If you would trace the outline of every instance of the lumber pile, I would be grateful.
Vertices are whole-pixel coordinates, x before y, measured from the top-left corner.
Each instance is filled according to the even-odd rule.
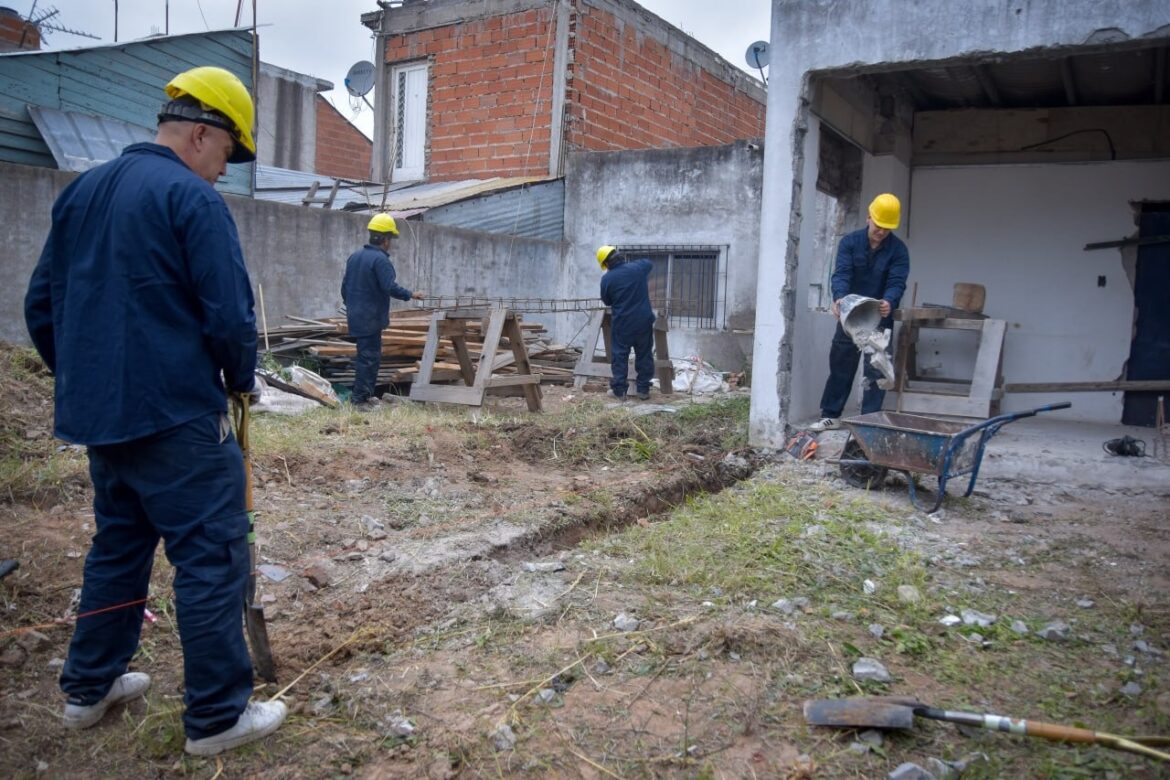
[[[306,361],[317,365],[315,371],[332,382],[351,384],[354,378],[355,343],[348,333],[345,318],[310,319],[288,316],[292,323],[272,328],[260,334],[259,345],[283,363]],[[382,332],[382,361],[378,378],[378,384],[411,383],[417,374],[432,315],[430,309],[406,309],[392,311],[390,326]],[[581,354],[578,348],[552,343],[545,337],[546,329],[538,323],[521,322],[520,327],[533,370],[542,375],[542,383],[568,384],[573,380],[573,368]],[[462,383],[454,347],[448,337],[440,340],[432,382]],[[492,363],[493,373],[504,374],[514,373],[510,341],[503,337]],[[469,321],[465,336],[472,361],[478,361],[482,352],[483,324],[479,321]]]

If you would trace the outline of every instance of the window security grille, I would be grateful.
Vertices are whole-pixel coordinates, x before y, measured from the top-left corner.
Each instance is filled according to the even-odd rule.
[[[400,70],[397,75],[398,79],[397,91],[395,147],[395,168],[401,168],[404,164],[404,149],[406,97],[407,90],[406,85],[406,72]]]
[[[667,317],[670,327],[713,330],[725,328],[725,316],[726,272],[720,263],[724,248],[713,246],[625,246],[618,247],[629,259],[649,258],[654,266],[649,279],[649,290],[652,308]]]

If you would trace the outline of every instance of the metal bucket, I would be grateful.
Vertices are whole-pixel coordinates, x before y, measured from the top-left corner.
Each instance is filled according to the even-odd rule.
[[[841,324],[844,330],[851,338],[855,339],[860,335],[874,331],[879,327],[882,318],[880,312],[881,301],[876,299],[858,295],[850,294],[841,299],[839,303],[839,314]]]

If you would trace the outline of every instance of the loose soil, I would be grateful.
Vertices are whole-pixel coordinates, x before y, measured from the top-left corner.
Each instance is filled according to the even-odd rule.
[[[182,659],[173,617],[171,570],[159,553],[141,650],[131,667],[153,675],[149,696],[113,710],[97,727],[77,734],[61,729],[57,681],[93,522],[83,454],[51,439],[50,381],[33,365],[3,383],[3,443],[26,470],[9,470],[0,492],[0,558],[17,557],[22,568],[0,583],[0,774],[9,777],[469,778],[474,777],[883,777],[903,761],[956,760],[983,752],[963,777],[1161,777],[1170,766],[1093,747],[1057,746],[924,721],[870,749],[852,747],[858,733],[809,728],[800,714],[803,699],[878,692],[917,696],[933,704],[978,706],[1130,733],[1170,733],[1168,519],[1165,491],[1087,495],[993,481],[968,500],[949,499],[941,519],[916,513],[897,484],[867,494],[842,484],[833,466],[737,448],[732,418],[714,418],[698,429],[659,414],[651,437],[647,418],[606,409],[597,394],[545,388],[545,415],[528,415],[519,399],[492,400],[489,423],[472,421],[464,410],[436,409],[432,425],[417,408],[393,405],[370,415],[313,411],[313,436],[288,447],[281,421],[257,418],[255,466],[262,596],[280,684],[257,687],[257,696],[283,695],[293,713],[276,736],[216,759],[194,759],[181,753]],[[985,595],[1035,628],[1060,618],[1073,626],[1065,643],[1031,639],[1011,649],[1004,618],[988,645],[925,620],[913,635],[946,650],[947,669],[932,668],[868,630],[881,612],[834,618],[829,605],[815,603],[791,614],[768,605],[798,592],[723,593],[629,577],[637,562],[598,546],[608,535],[665,524],[690,495],[722,493],[730,501],[764,484],[815,495],[824,512],[864,504],[891,538],[921,558],[930,590],[957,610]],[[859,654],[881,656],[896,680],[883,688],[851,681],[849,664]],[[638,630],[624,634],[613,626],[620,613],[638,617]],[[560,571],[530,571],[533,562],[564,566]],[[575,427],[554,424],[566,414],[580,421]],[[1140,693],[1121,693],[1125,682],[1139,682]]]

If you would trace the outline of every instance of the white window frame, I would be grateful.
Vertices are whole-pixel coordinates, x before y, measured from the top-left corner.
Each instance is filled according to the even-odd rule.
[[[392,66],[390,74],[391,92],[391,115],[392,129],[389,153],[391,164],[391,182],[420,180],[425,178],[426,129],[427,125],[426,109],[429,84],[428,62],[413,62]]]

